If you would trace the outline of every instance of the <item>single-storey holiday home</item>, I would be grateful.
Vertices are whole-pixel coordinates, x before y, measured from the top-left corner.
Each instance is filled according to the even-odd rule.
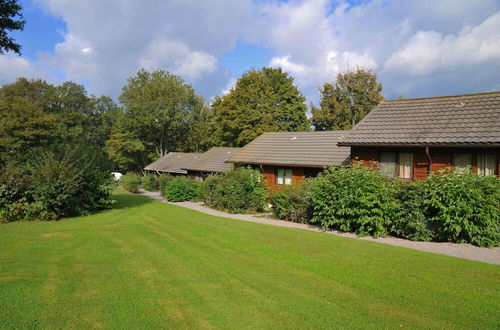
[[[222,173],[229,171],[233,168],[234,165],[225,161],[236,152],[240,150],[240,148],[226,147],[214,147],[204,153],[198,155],[194,160],[183,167],[187,172],[188,177],[197,181],[203,181],[206,176],[210,174]]]
[[[175,176],[180,175],[187,175],[187,170],[183,169],[183,167],[190,163],[201,155],[198,153],[190,153],[174,152],[170,152],[161,158],[150,164],[144,168],[145,171],[152,172],[159,174],[165,173],[166,174],[170,174]]]
[[[500,153],[500,91],[474,94],[394,100],[384,100],[365,117],[361,122],[357,124],[343,140],[339,142],[339,146],[351,147],[351,160],[367,163],[378,162],[380,170],[390,178],[398,177],[406,179],[425,179],[429,172],[436,172],[447,167],[469,168],[482,175],[499,175],[500,171],[499,159]]]
[[[260,170],[265,178],[267,186],[269,192],[274,192],[284,186],[300,183],[306,178],[315,176],[328,167],[345,165],[350,163],[350,147],[340,147],[336,144],[346,135],[348,131],[316,131],[314,132],[282,132],[264,133],[248,144],[229,158],[228,162],[241,166],[251,166]]]

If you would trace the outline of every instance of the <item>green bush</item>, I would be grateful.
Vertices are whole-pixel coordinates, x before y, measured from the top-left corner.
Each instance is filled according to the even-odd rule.
[[[431,175],[426,182],[426,193],[425,204],[427,216],[435,228],[436,235],[439,240],[470,243],[480,246],[498,246],[500,235],[500,178],[492,176],[482,176],[469,172],[458,172],[450,168],[442,171],[437,175]]]
[[[120,181],[122,185],[123,188],[128,191],[133,193],[137,193],[139,188],[140,181],[140,177],[136,174],[131,172],[129,172],[122,176]]]
[[[168,174],[164,174],[166,175],[161,175],[158,180],[159,190],[160,188],[160,194],[165,197],[165,192],[166,188],[170,182],[171,182],[174,177]]]
[[[168,184],[165,189],[165,197],[168,201],[175,202],[190,201],[199,199],[199,191],[201,183],[195,181],[183,176],[179,176],[172,179]]]
[[[113,188],[112,179],[104,172],[90,166],[82,166],[82,159],[75,153],[68,153],[63,156],[58,156],[51,153],[46,153],[38,157],[33,157],[33,164],[19,163],[12,163],[2,169],[0,175],[0,221],[33,220],[55,220],[62,217],[84,215],[99,209],[109,208],[111,204],[110,195]]]
[[[314,181],[314,179],[307,179],[304,183],[296,186],[287,186],[281,191],[270,195],[273,216],[276,218],[289,221],[303,223],[308,223],[312,216],[311,192]]]
[[[426,182],[424,181],[407,182],[401,181],[398,185],[396,197],[399,203],[399,214],[394,221],[392,225],[391,233],[397,236],[416,241],[431,241],[434,237],[434,233],[432,225],[427,217],[425,206],[426,192]]]
[[[312,191],[311,198],[313,210],[313,216],[310,222],[319,224],[324,228],[332,228],[347,232],[354,232],[360,235],[372,235],[376,237],[387,234],[389,227],[397,215],[398,210],[395,195],[395,184],[383,177],[379,172],[368,167],[357,164],[348,167],[328,170],[318,177]]]
[[[233,213],[239,213],[258,212],[264,210],[266,203],[266,188],[260,180],[260,175],[259,171],[248,168],[238,168],[223,174],[210,176],[206,178],[205,186],[206,192],[206,197],[205,201],[207,205],[214,208],[224,210]]]
[[[141,182],[144,189],[144,190],[152,192],[154,191],[158,191],[159,187],[159,183],[157,177],[154,175],[145,175],[147,176],[143,176]]]

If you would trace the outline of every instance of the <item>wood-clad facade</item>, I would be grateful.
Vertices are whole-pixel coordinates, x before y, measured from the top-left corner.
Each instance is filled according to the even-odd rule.
[[[375,161],[379,168],[384,154],[393,153],[395,161],[395,177],[402,177],[407,179],[424,180],[430,172],[435,173],[447,167],[457,166],[462,167],[469,166],[475,173],[500,176],[500,148],[479,148],[451,147],[447,148],[439,147],[430,148],[420,147],[411,148],[405,147],[390,147],[356,146],[351,148],[351,158],[353,162],[361,161],[366,165],[372,165]],[[412,160],[410,170],[410,177],[404,177],[408,172],[403,170],[403,165],[398,162],[400,153],[411,154]]]
[[[400,177],[404,179],[425,179],[429,173],[435,173],[447,167],[468,168],[481,175],[500,175],[500,91],[474,94],[383,101],[352,129],[348,136],[338,144],[351,147],[351,160],[372,164],[376,162],[381,171],[389,177]]]
[[[227,160],[239,166],[250,166],[259,170],[263,176],[269,193],[273,193],[288,185],[298,185],[307,178],[316,176],[325,169],[334,166],[342,166],[350,163],[350,147],[340,147],[336,144],[348,133],[344,131],[317,131],[315,132],[283,132],[265,133],[258,137]]]
[[[299,167],[293,167],[278,165],[264,165],[260,166],[252,166],[259,170],[262,175],[269,193],[273,193],[278,191],[282,189],[288,185],[297,185],[303,182],[306,178],[311,177],[315,177],[325,169],[323,168]]]

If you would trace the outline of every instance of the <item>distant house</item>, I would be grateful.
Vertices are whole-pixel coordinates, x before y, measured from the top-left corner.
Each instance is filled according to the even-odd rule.
[[[187,175],[187,170],[183,169],[183,167],[197,158],[201,155],[198,153],[189,153],[173,152],[168,153],[168,154],[152,163],[144,168],[145,171],[153,172],[157,174],[167,173],[175,176],[178,175]]]
[[[265,177],[268,190],[272,192],[277,190],[284,186],[300,183],[306,178],[316,176],[327,167],[345,165],[350,163],[350,147],[338,147],[337,144],[348,131],[317,131],[315,132],[287,132],[265,133],[260,136],[245,146],[238,152],[228,159],[228,162],[241,165],[249,165],[260,170]]]
[[[384,101],[368,114],[350,133],[339,145],[351,147],[352,161],[362,161],[366,163],[373,161],[379,162],[381,171],[390,178],[399,177],[406,179],[424,179],[429,172],[436,172],[446,167],[454,166],[462,168],[469,167],[475,172],[485,175],[499,175],[500,135],[500,92],[474,94]]]
[[[223,147],[214,147],[206,152],[198,155],[194,160],[183,167],[187,172],[188,177],[197,181],[203,181],[208,174],[221,173],[231,170],[234,165],[225,161],[236,152],[240,150],[240,148]]]

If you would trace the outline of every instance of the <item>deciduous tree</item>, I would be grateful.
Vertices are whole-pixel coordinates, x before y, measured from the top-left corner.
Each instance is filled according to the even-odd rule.
[[[9,51],[12,51],[19,54],[21,53],[21,47],[13,38],[8,36],[8,31],[23,30],[25,24],[22,13],[21,14],[22,7],[19,5],[17,0],[0,0],[0,54],[4,54]]]
[[[212,123],[213,129],[214,144],[229,146],[242,146],[248,143],[264,132],[277,131],[305,131],[309,129],[309,121],[306,115],[307,107],[305,103],[305,98],[293,83],[293,78],[279,68],[264,68],[260,71],[252,70],[245,73],[236,83],[229,93],[221,97],[217,97],[212,105],[214,116]]]
[[[321,95],[320,108],[311,106],[312,118],[312,122],[316,130],[349,130],[362,119],[376,106],[382,101],[383,97],[381,93],[382,86],[377,80],[376,74],[369,70],[358,69],[355,71],[342,74],[338,74],[336,83],[325,83],[319,90]]]

